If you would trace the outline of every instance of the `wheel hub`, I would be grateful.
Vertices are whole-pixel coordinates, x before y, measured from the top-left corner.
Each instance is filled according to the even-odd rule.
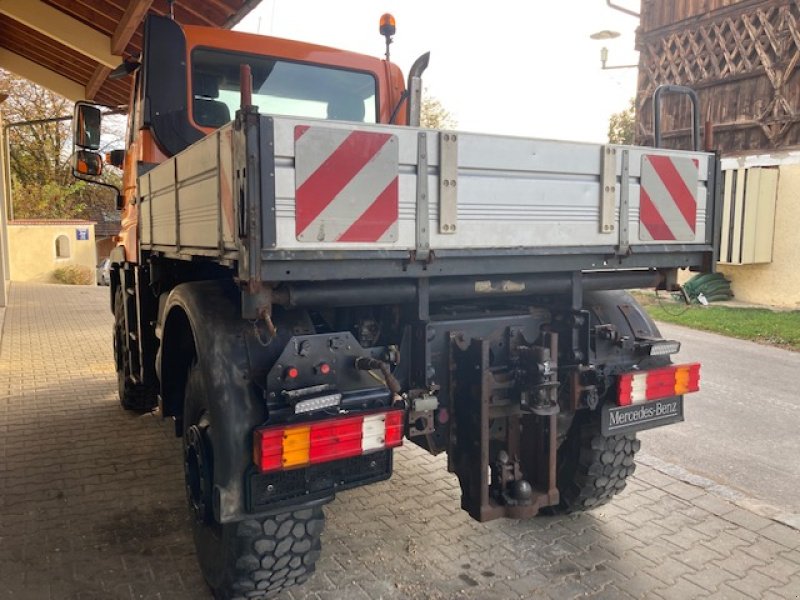
[[[188,428],[185,434],[184,468],[188,501],[197,521],[208,523],[212,522],[212,497],[213,481],[211,465],[210,443],[208,439],[206,428],[195,424]]]

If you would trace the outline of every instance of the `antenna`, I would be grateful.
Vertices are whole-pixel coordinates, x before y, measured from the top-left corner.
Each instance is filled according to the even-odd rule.
[[[168,10],[168,15],[170,19],[174,21],[174,1],[176,0],[167,0]]]

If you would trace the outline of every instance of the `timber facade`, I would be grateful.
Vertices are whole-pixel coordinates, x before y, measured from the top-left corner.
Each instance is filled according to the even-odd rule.
[[[640,52],[636,112],[636,143],[647,145],[653,144],[653,92],[661,83],[692,87],[699,95],[701,130],[706,123],[711,123],[712,136],[703,136],[703,147],[721,151],[723,196],[721,238],[718,269],[730,279],[736,300],[800,309],[800,247],[797,243],[797,224],[800,220],[800,55],[800,0],[642,0],[640,26],[637,33],[637,48]],[[661,106],[662,146],[687,149],[691,144],[691,104],[685,96],[668,95]]]
[[[713,126],[713,140],[709,147],[721,150],[724,154],[764,152],[800,146],[800,8],[800,0],[642,0],[641,21],[636,43],[640,55],[636,110],[636,143],[651,144],[653,137],[652,95],[657,86],[663,84],[685,85],[695,89],[700,97],[700,125],[710,121]],[[662,108],[662,129],[665,146],[686,148],[690,146],[691,105],[685,97],[671,96],[665,99]]]

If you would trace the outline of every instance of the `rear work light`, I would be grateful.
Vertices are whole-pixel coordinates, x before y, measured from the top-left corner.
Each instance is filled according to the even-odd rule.
[[[342,396],[340,393],[332,393],[314,397],[304,400],[298,401],[295,407],[295,414],[299,414],[311,412],[327,408],[338,407],[341,402]]]
[[[699,391],[700,363],[693,363],[681,365],[672,365],[668,367],[644,371],[624,373],[619,376],[617,405],[626,406]]]
[[[650,356],[659,356],[675,354],[679,352],[681,346],[680,342],[671,340],[663,340],[652,343],[650,350]]]
[[[282,425],[255,429],[253,446],[254,462],[261,472],[267,472],[295,468],[352,457],[402,445],[404,412],[400,409],[386,412],[332,418],[295,425]]]

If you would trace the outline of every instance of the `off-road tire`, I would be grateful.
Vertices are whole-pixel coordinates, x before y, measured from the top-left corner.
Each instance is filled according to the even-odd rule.
[[[321,549],[320,535],[324,527],[324,514],[321,506],[292,510],[268,517],[256,518],[228,524],[220,524],[214,519],[211,508],[211,491],[213,487],[213,450],[214,430],[209,411],[209,402],[202,372],[196,363],[190,367],[184,400],[183,441],[188,505],[196,551],[202,574],[217,600],[258,600],[277,597],[288,588],[303,583],[313,574]]]
[[[634,454],[639,450],[641,443],[633,433],[604,437],[600,431],[600,418],[597,412],[581,411],[575,417],[565,440],[559,449],[558,456],[557,486],[560,494],[560,505],[549,512],[563,514],[590,510],[608,503],[613,497],[625,488],[627,477],[635,472]]]
[[[281,514],[269,518],[247,520],[234,524],[221,526],[227,531],[223,533],[224,546],[220,548],[221,577],[215,581],[207,580],[217,600],[243,600],[275,598],[288,588],[304,583],[313,573],[321,550],[320,535],[324,525],[324,515],[320,506]]]
[[[118,385],[118,394],[121,406],[126,410],[141,414],[150,412],[158,405],[158,399],[155,391],[146,386],[133,383],[130,379],[130,367],[128,355],[124,348],[127,335],[127,329],[125,324],[122,287],[118,286],[115,293],[114,310],[113,343]]]

